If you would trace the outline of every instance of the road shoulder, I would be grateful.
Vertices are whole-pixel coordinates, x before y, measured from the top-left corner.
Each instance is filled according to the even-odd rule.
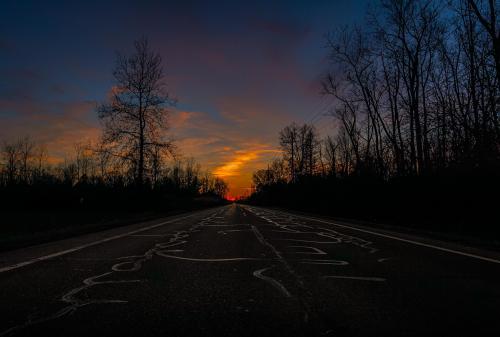
[[[466,256],[470,255],[479,257],[485,260],[491,259],[500,264],[500,248],[495,249],[487,245],[477,245],[456,241],[451,238],[444,239],[441,237],[434,236],[432,232],[418,231],[413,231],[400,227],[376,224],[354,220],[341,219],[315,214],[279,208],[272,208],[256,206],[250,206],[285,213],[313,221],[317,221],[341,228],[352,230],[371,235],[379,235],[384,237],[422,246],[430,248],[436,247],[438,249],[452,253],[454,251]]]
[[[140,232],[186,218],[192,217],[224,206],[220,206],[215,208],[210,208],[163,217],[152,220],[144,221],[100,231],[89,233],[60,240],[53,241],[0,253],[0,273],[16,269],[34,263],[66,254],[71,252],[89,248],[98,244],[121,238],[131,234]]]

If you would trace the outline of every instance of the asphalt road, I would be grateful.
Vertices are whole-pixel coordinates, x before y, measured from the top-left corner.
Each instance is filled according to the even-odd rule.
[[[500,258],[495,254],[405,235],[255,207],[230,205],[222,207],[120,228],[11,252],[0,254],[0,336],[384,336],[500,336]]]

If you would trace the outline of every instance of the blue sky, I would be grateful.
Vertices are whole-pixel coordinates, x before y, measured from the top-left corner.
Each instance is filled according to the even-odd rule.
[[[70,1],[2,1],[0,8],[0,120],[2,124],[0,139],[7,140],[30,134],[35,140],[46,144],[54,161],[70,156],[75,142],[98,137],[100,130],[95,111],[96,104],[104,101],[113,83],[112,71],[117,51],[130,53],[135,39],[146,36],[154,49],[161,53],[171,93],[180,100],[171,117],[171,132],[184,156],[194,156],[200,163],[228,180],[233,194],[242,194],[250,184],[251,172],[264,165],[272,157],[277,155],[277,136],[280,129],[290,122],[307,122],[329,103],[320,94],[319,80],[328,67],[324,35],[337,27],[362,21],[369,1],[336,1]],[[328,132],[328,118],[324,117],[315,123],[324,132]]]

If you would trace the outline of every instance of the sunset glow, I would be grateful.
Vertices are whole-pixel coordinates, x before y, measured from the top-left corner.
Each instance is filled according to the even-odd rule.
[[[281,152],[276,149],[259,149],[257,150],[246,150],[236,151],[230,155],[228,161],[224,162],[221,166],[215,168],[213,172],[216,176],[221,177],[229,183],[230,189],[228,198],[236,198],[245,195],[251,187],[251,177],[253,172],[262,166],[262,162],[270,158],[279,156]]]
[[[336,15],[335,4],[321,3],[306,12],[303,6],[267,2],[250,6],[237,2],[229,2],[216,11],[208,3],[190,7],[190,16],[185,18],[186,6],[181,4],[145,6],[139,12],[132,6],[125,5],[111,17],[105,16],[115,8],[110,4],[61,4],[55,6],[39,3],[28,6],[19,13],[25,20],[12,20],[21,7],[6,8],[2,17],[5,27],[11,27],[13,34],[4,35],[0,40],[2,87],[0,93],[1,141],[12,140],[28,134],[38,143],[47,145],[51,165],[74,157],[74,144],[78,142],[96,142],[102,133],[95,109],[115,90],[112,69],[117,51],[129,52],[132,41],[143,35],[148,36],[152,47],[163,56],[167,86],[179,103],[171,109],[169,134],[183,159],[193,157],[205,169],[226,180],[230,187],[229,195],[236,198],[250,191],[252,172],[265,166],[268,161],[280,155],[276,135],[290,120],[307,121],[323,107],[318,79],[325,67],[324,41],[323,36],[334,20],[338,24],[350,21],[363,3],[352,4],[345,0],[342,15]],[[65,11],[72,13],[71,25],[59,14]],[[89,13],[95,17],[95,24],[89,25],[85,18]],[[134,13],[134,20],[129,20],[130,13]]]
[[[199,337],[214,336],[500,336],[499,306],[500,258],[500,215],[498,211],[500,182],[500,0],[71,0],[0,0],[0,289],[0,336],[142,337],[175,336]]]
[[[241,168],[245,163],[254,159],[258,157],[258,154],[255,152],[251,152],[247,153],[236,153],[234,158],[231,161],[226,163],[214,170],[214,174],[222,178],[234,177],[240,175]]]

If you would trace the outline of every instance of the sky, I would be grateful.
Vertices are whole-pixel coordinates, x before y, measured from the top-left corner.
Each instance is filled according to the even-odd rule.
[[[314,124],[322,134],[328,134],[334,122],[324,115],[332,101],[321,94],[320,80],[329,67],[325,45],[325,34],[339,27],[356,23],[363,19],[369,0],[292,1],[78,1],[2,1],[0,8],[0,141],[9,141],[26,135],[47,146],[51,160],[56,162],[70,156],[76,142],[95,141],[102,132],[95,109],[98,104],[104,102],[114,83],[112,74],[117,52],[132,53],[134,40],[146,36],[153,49],[161,54],[169,90],[178,101],[176,107],[171,109],[169,134],[184,157],[195,157],[202,166],[229,182],[231,197],[243,195],[250,189],[252,172],[265,167],[269,161],[279,156],[278,131],[292,122]]]

